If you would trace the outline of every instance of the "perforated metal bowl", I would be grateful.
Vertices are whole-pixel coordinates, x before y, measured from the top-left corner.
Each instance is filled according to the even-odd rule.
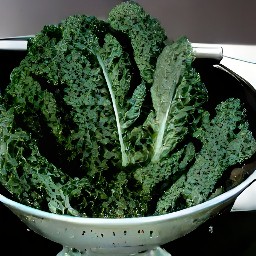
[[[256,172],[253,172],[247,179],[233,189],[205,202],[195,206],[175,212],[159,216],[132,218],[117,219],[97,218],[87,218],[59,215],[39,210],[26,206],[0,195],[0,201],[7,207],[22,221],[32,230],[38,234],[50,240],[63,245],[63,249],[57,256],[92,255],[107,255],[112,256],[123,255],[162,255],[171,255],[160,247],[162,245],[188,234],[211,217],[216,215],[226,208],[232,206],[236,198],[251,184],[256,180]],[[219,72],[223,72],[229,77],[238,82],[246,100],[251,108],[253,113],[256,112],[256,94],[252,86],[246,83],[243,79],[221,65],[217,65],[217,74],[215,71],[210,74],[204,71],[209,68],[202,64],[199,68],[203,78],[208,76],[214,90],[214,79],[219,77]],[[232,86],[228,85],[222,89],[222,93],[228,95],[233,91]],[[218,93],[214,96],[219,97]]]
[[[187,234],[195,229],[211,217],[215,215],[234,202],[237,196],[256,179],[256,172],[255,172],[242,183],[228,192],[224,193],[217,197],[196,206],[160,216],[117,219],[91,218],[74,217],[54,214],[35,209],[18,203],[0,195],[0,200],[32,230],[44,237],[60,244],[64,246],[64,250],[57,255],[107,255],[111,256],[118,255],[171,255],[158,247]],[[74,254],[73,248],[79,251]]]

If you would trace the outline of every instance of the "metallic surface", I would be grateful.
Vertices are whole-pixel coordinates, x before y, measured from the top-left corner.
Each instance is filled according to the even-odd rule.
[[[158,216],[135,218],[114,219],[74,217],[54,214],[38,210],[18,203],[0,195],[0,201],[6,206],[32,230],[44,237],[50,240],[69,248],[75,248],[82,252],[88,251],[92,251],[95,255],[99,254],[112,255],[120,255],[121,251],[123,255],[132,255],[144,251],[151,250],[183,236],[194,230],[210,218],[214,216],[234,202],[237,196],[243,192],[256,178],[256,171],[243,182],[243,183],[223,194],[201,204],[175,212]]]
[[[160,247],[185,235],[196,229],[210,218],[216,215],[231,204],[233,204],[238,196],[251,185],[256,178],[256,172],[240,185],[233,189],[213,199],[199,205],[176,212],[160,216],[138,218],[116,219],[105,219],[79,218],[53,214],[37,210],[20,204],[0,195],[0,201],[12,211],[29,229],[50,240],[64,246],[64,249],[57,255],[71,255],[71,248],[75,248],[82,252],[80,255],[132,255],[144,251],[144,255],[170,255],[166,251],[162,251]],[[220,46],[200,44],[193,44],[198,56],[204,58],[213,58],[218,61],[223,61],[223,55],[226,51]],[[26,50],[26,40],[21,40],[21,38],[13,38],[15,39],[0,40],[0,43],[4,42],[7,47],[6,51]],[[242,210],[241,205],[235,203],[233,210]],[[19,42],[23,42],[23,48],[19,48]]]

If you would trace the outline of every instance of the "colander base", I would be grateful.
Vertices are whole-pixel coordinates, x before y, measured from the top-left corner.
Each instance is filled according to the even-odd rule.
[[[160,247],[156,247],[155,249],[150,250],[134,254],[127,254],[123,253],[113,254],[113,252],[110,253],[108,252],[101,251],[100,253],[98,252],[88,251],[88,250],[84,252],[79,252],[75,251],[71,248],[65,247],[63,247],[63,250],[56,255],[59,256],[170,256],[172,255],[165,250]]]

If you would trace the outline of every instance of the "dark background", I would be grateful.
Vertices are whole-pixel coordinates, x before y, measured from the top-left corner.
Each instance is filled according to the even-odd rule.
[[[151,0],[138,0],[136,1],[146,8],[144,9],[159,19],[170,37],[174,39],[182,35],[186,35],[190,40],[191,42],[210,43],[251,44],[256,44],[256,21],[255,16],[256,4],[256,0],[216,0],[212,1],[196,0],[159,0],[155,1]]]
[[[167,33],[170,38],[174,39],[182,35],[188,36],[191,42],[212,43],[256,44],[256,21],[255,16],[256,4],[256,0],[216,0],[212,1],[200,0],[137,0],[150,14],[160,20]],[[42,1],[38,0],[0,0],[0,37],[27,35],[34,34],[40,30],[44,24],[49,24],[56,23],[67,16],[78,13],[83,13],[89,15],[94,15],[101,18],[106,18],[107,14],[111,8],[123,1],[119,0],[46,0]]]

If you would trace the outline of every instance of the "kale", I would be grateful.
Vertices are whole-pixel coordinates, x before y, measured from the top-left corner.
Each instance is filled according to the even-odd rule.
[[[127,182],[125,177],[118,174],[123,168],[144,161],[148,158],[149,146],[145,142],[145,134],[142,128],[143,120],[139,120],[146,95],[146,82],[142,79],[134,79],[134,61],[131,57],[131,53],[116,34],[120,33],[107,23],[92,16],[80,15],[74,15],[68,17],[57,25],[47,25],[34,37],[29,40],[27,55],[11,73],[11,81],[5,92],[5,103],[8,108],[13,108],[15,122],[15,126],[20,128],[30,135],[35,140],[41,154],[51,163],[74,180],[68,185],[70,191],[77,191],[76,187],[85,180],[91,187],[85,186],[83,193],[87,198],[86,202],[82,199],[82,191],[70,198],[70,202],[74,204],[81,214],[104,215],[110,210],[100,210],[98,204],[108,205],[113,203],[103,203],[108,198],[114,197],[112,191],[118,191],[118,185],[121,177]],[[139,198],[135,204],[141,205]],[[151,67],[155,64],[151,60]],[[125,200],[129,200],[129,195]],[[134,203],[131,198],[130,203]],[[126,178],[130,179],[131,175]]]
[[[81,216],[117,218],[143,216],[162,213],[183,207],[187,207],[207,200],[224,170],[230,166],[250,157],[256,150],[255,140],[249,131],[244,114],[240,114],[240,103],[235,100],[228,100],[224,105],[218,106],[216,118],[211,119],[204,107],[208,100],[208,92],[193,64],[195,58],[191,44],[185,36],[173,42],[167,42],[167,37],[159,22],[148,14],[140,5],[132,1],[127,1],[112,8],[106,21],[82,14],[69,16],[58,24],[44,26],[42,30],[29,40],[27,54],[17,67],[11,72],[9,84],[1,96],[0,109],[0,182],[12,195],[15,200],[35,208],[55,213]],[[200,152],[195,142],[203,144]],[[216,162],[220,168],[209,168]],[[214,157],[213,162],[205,156]],[[198,172],[202,173],[202,177],[196,177]],[[215,147],[216,140],[221,150]],[[216,132],[222,133],[222,137],[218,137]]]
[[[216,106],[216,115],[211,119],[208,111],[204,112],[201,126],[192,135],[202,143],[202,148],[196,155],[194,164],[189,168],[188,172],[184,174],[167,190],[159,201],[156,210],[157,214],[161,214],[174,211],[183,208],[192,206],[206,201],[214,190],[216,184],[220,179],[227,168],[242,162],[250,157],[255,153],[256,141],[249,128],[249,124],[246,118],[246,111],[239,99],[230,98]]]
[[[134,54],[134,58],[139,68],[141,77],[148,83],[152,83],[155,66],[156,61],[158,57],[166,43],[167,37],[165,31],[158,20],[150,15],[137,3],[133,1],[127,1],[118,5],[112,9],[109,13],[107,21],[109,22],[112,27],[128,36],[129,40],[130,39]]]
[[[69,199],[69,194],[65,192],[63,184],[69,181],[69,177],[63,173],[40,154],[36,141],[31,138],[28,133],[20,129],[14,129],[14,113],[13,108],[6,110],[2,103],[0,106],[0,154],[1,158],[0,165],[0,175],[1,183],[12,195],[15,199],[24,204],[35,208],[40,209],[46,204],[50,211],[56,213],[78,215],[77,211],[70,206]]]
[[[155,111],[150,113],[146,124],[151,126],[153,132],[152,137],[156,138],[152,141],[152,162],[159,162],[163,157],[167,156],[184,137],[187,133],[192,132],[197,123],[200,118],[200,112],[202,112],[202,105],[207,101],[208,97],[207,90],[204,84],[202,83],[199,75],[192,66],[192,63],[195,57],[193,53],[192,47],[187,38],[183,37],[172,44],[165,47],[158,58],[154,75],[154,81],[151,88],[151,93],[153,105]]]

